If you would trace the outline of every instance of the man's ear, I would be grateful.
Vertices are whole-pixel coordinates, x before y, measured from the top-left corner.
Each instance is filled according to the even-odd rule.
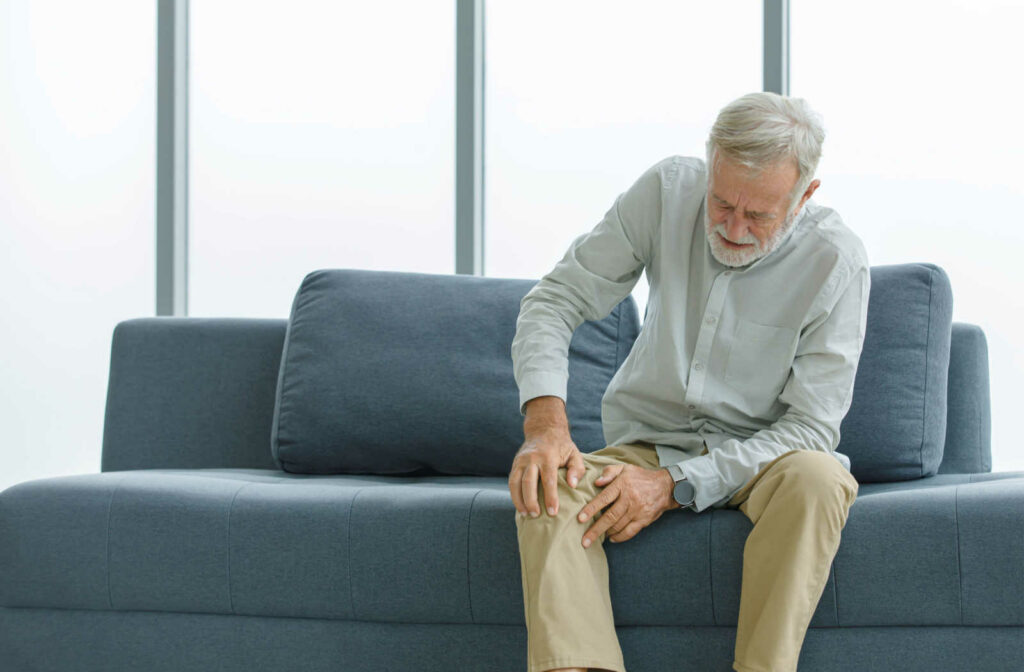
[[[798,211],[813,194],[817,189],[820,185],[820,179],[814,179],[808,186],[797,206],[794,211]]]

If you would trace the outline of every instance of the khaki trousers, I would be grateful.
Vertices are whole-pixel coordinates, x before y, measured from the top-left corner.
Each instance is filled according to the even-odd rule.
[[[778,457],[763,467],[725,506],[741,510],[754,524],[744,546],[742,583],[733,668],[738,672],[795,672],[806,630],[820,600],[848,513],[858,491],[858,481],[832,456],[824,452],[793,450]],[[607,465],[626,463],[650,469],[660,468],[654,445],[642,442],[609,446],[583,456],[587,471],[575,489],[566,484],[566,467],[558,469],[559,506],[555,518],[545,511],[543,484],[538,482],[539,518],[516,515],[528,642],[528,672],[574,667],[626,672],[615,628],[608,582],[608,566],[603,546],[606,536],[603,532],[589,548],[582,547],[582,537],[599,515],[580,523],[576,514],[604,488],[594,483]],[[700,515],[688,510],[669,511],[662,515]]]

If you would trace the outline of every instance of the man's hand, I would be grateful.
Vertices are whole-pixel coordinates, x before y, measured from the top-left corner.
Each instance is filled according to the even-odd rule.
[[[582,540],[583,546],[587,547],[603,533],[607,531],[607,538],[614,543],[630,539],[642,529],[657,520],[665,511],[681,507],[671,495],[674,484],[671,474],[663,468],[650,469],[628,464],[615,464],[605,468],[594,484],[605,487],[595,498],[586,504],[578,515],[578,521],[585,522],[604,507],[611,505],[585,533]]]
[[[557,515],[558,505],[558,469],[567,467],[567,481],[574,489],[585,473],[586,469],[582,454],[571,438],[564,403],[560,398],[552,396],[542,396],[529,401],[526,407],[527,417],[524,423],[525,441],[514,458],[509,478],[510,494],[518,513],[539,516],[541,512],[537,499],[538,478],[543,486],[545,498],[544,506],[551,516]]]

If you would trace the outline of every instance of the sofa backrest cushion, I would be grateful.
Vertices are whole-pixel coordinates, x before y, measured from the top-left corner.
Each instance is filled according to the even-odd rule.
[[[838,451],[850,457],[852,474],[861,482],[910,480],[936,474],[942,461],[947,419],[947,392],[952,320],[952,292],[948,276],[940,267],[925,262],[893,265],[873,266],[865,339],[856,377],[851,408],[841,424]]]
[[[294,298],[282,353],[272,427],[271,451],[276,463],[287,472],[322,474],[331,473],[507,475],[524,436],[510,352],[521,300],[537,280],[328,268],[307,274]],[[569,350],[568,414],[572,439],[586,453],[604,447],[600,404],[605,389],[635,341],[640,326],[635,301],[628,295],[604,320],[583,322],[573,334]]]

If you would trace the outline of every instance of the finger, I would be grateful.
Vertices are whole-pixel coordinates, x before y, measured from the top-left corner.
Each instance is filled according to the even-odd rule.
[[[605,538],[614,543],[620,543],[628,540],[636,536],[643,527],[638,521],[634,520],[621,532],[615,535],[614,538],[610,535]]]
[[[582,508],[577,517],[580,522],[585,522],[599,511],[612,502],[617,496],[617,487],[611,486],[606,488]]]
[[[609,526],[606,532],[607,538],[619,534],[625,530],[627,526],[633,522],[635,514],[631,510],[627,508],[623,515],[618,518],[613,524]]]
[[[595,485],[606,485],[614,479],[623,469],[625,465],[610,465],[605,468],[603,474],[595,480]]]
[[[521,483],[523,476],[523,472],[522,468],[514,466],[509,481],[509,486],[511,497],[518,514],[522,514],[525,510],[522,499]]]
[[[581,453],[580,452],[576,452],[569,462],[569,467],[568,472],[569,476],[568,481],[571,487],[576,487],[580,479],[582,479],[585,474],[586,470],[585,462]]]
[[[557,485],[558,473],[558,468],[551,464],[546,463],[541,467],[542,472],[541,476],[544,490],[546,508],[548,515],[553,516],[557,515],[558,497],[558,489]]]
[[[599,539],[602,534],[625,514],[626,508],[623,503],[618,503],[603,513],[584,535],[582,543],[585,548],[590,546],[595,540]]]
[[[525,512],[535,517],[539,514],[539,508],[537,502],[537,489],[539,465],[532,463],[525,467],[522,485],[522,493]]]

